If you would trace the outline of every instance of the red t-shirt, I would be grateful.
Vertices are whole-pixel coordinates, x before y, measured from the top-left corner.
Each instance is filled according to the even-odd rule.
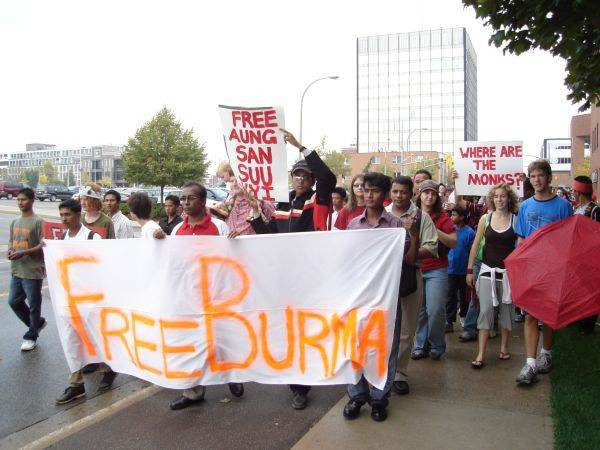
[[[365,209],[365,206],[359,206],[357,205],[353,211],[350,211],[346,205],[340,211],[334,225],[336,229],[342,230],[346,230],[348,225],[352,219],[361,215],[362,215]]]
[[[455,232],[455,228],[453,223],[449,217],[446,214],[442,213],[436,218],[434,213],[430,213],[430,216],[434,222],[436,229],[440,230],[445,233],[449,234]],[[447,255],[437,258],[425,258],[421,260],[421,270],[424,271],[441,268],[448,267],[448,262]]]
[[[172,235],[219,235],[224,234],[224,229],[227,229],[223,222],[217,219],[213,218],[210,214],[206,214],[204,218],[201,222],[191,226],[188,221],[188,217],[185,217],[184,220],[173,229]]]

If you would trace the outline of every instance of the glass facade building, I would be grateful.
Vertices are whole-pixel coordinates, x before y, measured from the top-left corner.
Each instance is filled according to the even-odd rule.
[[[357,39],[357,140],[359,152],[378,151],[423,151],[452,152],[455,143],[466,140],[477,140],[477,64],[476,55],[465,28],[452,28],[386,35],[362,37]]]

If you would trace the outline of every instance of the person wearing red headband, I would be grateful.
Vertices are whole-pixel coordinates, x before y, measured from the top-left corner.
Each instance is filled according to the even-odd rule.
[[[592,220],[600,222],[600,207],[592,200],[593,192],[593,187],[591,179],[586,176],[577,176],[574,180],[572,185],[574,196],[579,206],[575,209],[574,214],[584,215],[592,219]],[[597,315],[595,315],[584,319],[579,322],[579,327],[582,334],[587,335],[594,332],[597,319]]]
[[[574,214],[584,215],[596,221],[600,221],[600,207],[592,201],[593,191],[593,185],[591,179],[586,176],[576,176],[572,184],[575,200],[577,201],[578,207],[575,209]]]

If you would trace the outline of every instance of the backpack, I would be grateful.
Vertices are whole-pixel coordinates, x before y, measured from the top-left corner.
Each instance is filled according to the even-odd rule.
[[[417,291],[417,272],[418,268],[414,265],[408,264],[403,261],[402,268],[400,286],[400,297],[405,297]],[[420,235],[421,220],[422,214],[420,208],[414,216],[417,218],[416,225]]]

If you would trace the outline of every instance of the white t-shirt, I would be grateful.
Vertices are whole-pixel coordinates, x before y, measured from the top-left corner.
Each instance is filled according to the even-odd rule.
[[[149,220],[146,224],[141,227],[141,233],[140,237],[143,238],[153,238],[153,235],[156,230],[160,230],[161,229],[159,225],[159,224],[152,220]]]
[[[65,236],[63,240],[88,240],[89,234],[91,230],[86,227],[82,224],[80,229],[76,235],[72,237],[69,234],[68,229],[66,232]],[[92,240],[100,240],[103,238],[97,233],[95,231]]]

